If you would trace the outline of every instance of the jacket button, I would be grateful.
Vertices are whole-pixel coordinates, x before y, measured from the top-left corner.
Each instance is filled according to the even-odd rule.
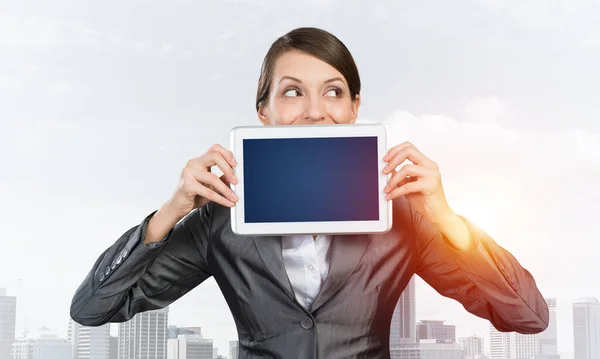
[[[111,269],[114,270],[115,269],[117,264],[116,265],[116,261],[113,261],[111,264]]]
[[[105,278],[104,273],[101,273],[99,279],[101,283]]]
[[[305,329],[309,329],[313,327],[314,323],[312,319],[308,317],[303,317],[301,321],[301,326]]]
[[[111,267],[107,266],[104,273],[107,277],[110,272],[110,268]]]

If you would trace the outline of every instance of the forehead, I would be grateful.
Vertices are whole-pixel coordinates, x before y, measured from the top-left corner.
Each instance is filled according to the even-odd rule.
[[[318,84],[335,77],[339,77],[344,78],[342,74],[332,66],[325,62],[309,54],[295,50],[285,52],[279,57],[276,62],[273,75],[273,83],[276,85],[283,76],[290,76],[300,79],[303,83],[312,84]]]

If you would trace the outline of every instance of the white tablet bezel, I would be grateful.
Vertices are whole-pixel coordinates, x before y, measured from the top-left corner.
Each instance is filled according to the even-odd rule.
[[[239,199],[231,209],[231,221],[232,231],[238,235],[259,235],[263,236],[278,235],[309,234],[340,234],[363,233],[384,233],[390,231],[392,224],[392,201],[386,199],[384,189],[391,174],[382,174],[383,169],[387,163],[383,159],[388,150],[389,135],[385,125],[376,123],[372,124],[354,124],[316,125],[241,126],[237,126],[230,131],[230,148],[238,165],[234,168],[238,185],[230,184]],[[367,136],[377,136],[379,204],[379,220],[371,221],[290,222],[262,223],[244,223],[244,183],[243,140],[259,138],[307,138],[330,137],[364,137]]]

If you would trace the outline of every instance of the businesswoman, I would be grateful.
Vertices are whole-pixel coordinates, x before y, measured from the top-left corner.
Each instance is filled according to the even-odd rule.
[[[169,305],[211,276],[215,278],[232,313],[238,332],[240,358],[389,358],[390,323],[394,307],[413,274],[417,274],[441,294],[459,301],[468,311],[491,322],[499,330],[533,334],[543,331],[548,325],[548,308],[531,275],[512,255],[467,219],[453,212],[444,195],[439,169],[434,161],[407,142],[391,148],[383,159],[389,163],[384,171],[392,174],[385,190],[393,206],[393,228],[386,234],[240,237],[231,232],[230,208],[238,200],[228,185],[238,183],[235,175],[236,161],[231,152],[218,144],[212,145],[205,154],[189,160],[181,172],[179,184],[171,197],[162,206],[126,232],[101,254],[73,297],[70,315],[75,321],[88,326],[127,321],[138,313]],[[298,28],[277,39],[266,54],[258,83],[256,106],[259,121],[264,125],[349,124],[356,122],[360,101],[360,78],[351,54],[339,39],[324,30],[313,28]],[[225,173],[220,178],[210,171],[214,165]],[[410,163],[399,167],[407,158]]]

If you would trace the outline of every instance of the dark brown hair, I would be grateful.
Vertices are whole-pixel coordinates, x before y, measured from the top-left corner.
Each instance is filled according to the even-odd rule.
[[[302,27],[291,31],[277,39],[271,46],[264,59],[261,69],[258,85],[256,100],[256,111],[265,104],[269,96],[273,73],[277,59],[284,53],[291,50],[299,50],[315,57],[329,64],[341,73],[349,85],[349,89],[352,101],[355,101],[357,94],[360,94],[360,89],[361,85],[358,70],[352,56],[346,46],[336,37],[332,34],[322,29],[311,27]]]

